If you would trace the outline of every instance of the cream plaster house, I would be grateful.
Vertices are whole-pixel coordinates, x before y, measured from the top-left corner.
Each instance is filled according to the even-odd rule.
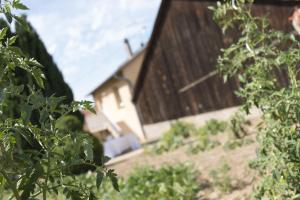
[[[128,44],[127,47],[130,54],[130,59],[118,68],[118,70],[94,90],[91,93],[94,99],[97,115],[85,113],[86,126],[88,131],[97,136],[98,135],[110,133],[114,137],[116,137],[130,133],[134,134],[139,138],[141,142],[145,142],[146,138],[145,139],[143,128],[139,119],[139,114],[135,106],[132,102],[132,96],[133,88],[137,80],[144,57],[144,49],[133,55]]]

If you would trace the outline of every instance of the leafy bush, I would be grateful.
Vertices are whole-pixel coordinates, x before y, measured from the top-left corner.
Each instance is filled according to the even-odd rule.
[[[197,129],[196,129],[195,125],[188,123],[180,121],[178,121],[172,124],[170,130],[164,135],[171,135],[176,137],[180,137],[187,138],[196,133]]]
[[[223,121],[220,121],[213,119],[206,122],[206,124],[197,130],[195,125],[179,121],[171,125],[171,127],[169,131],[165,133],[158,143],[151,148],[150,151],[159,154],[177,149],[184,144],[184,139],[185,139],[191,136],[195,136],[198,137],[197,144],[190,148],[188,152],[195,153],[211,149],[219,145],[219,142],[210,140],[208,136],[211,135],[217,135],[217,134],[225,131],[227,127],[227,122]]]
[[[216,169],[211,171],[210,174],[210,175],[212,178],[212,183],[213,187],[217,188],[220,192],[225,193],[229,193],[233,191],[234,190],[234,186],[233,186],[231,177],[228,174],[231,168],[230,167],[227,163],[223,161],[221,165],[217,168]]]
[[[227,122],[223,121],[221,121],[214,119],[210,119],[212,120],[207,121],[204,126],[202,126],[199,130],[199,132],[204,134],[211,135],[216,135],[225,131],[228,125],[227,126]]]
[[[224,148],[226,150],[236,150],[234,149],[239,148],[243,146],[249,145],[255,142],[252,139],[248,138],[243,138],[241,139],[236,139],[230,140],[225,143]]]
[[[228,0],[218,4],[214,9],[214,17],[221,26],[224,32],[230,28],[237,27],[241,38],[237,40],[226,49],[222,50],[223,54],[218,61],[218,69],[223,73],[225,81],[230,77],[238,77],[242,85],[236,93],[245,101],[243,108],[247,114],[252,106],[258,107],[263,112],[264,128],[260,129],[258,135],[258,140],[260,145],[257,155],[256,166],[261,175],[260,183],[256,190],[256,199],[299,199],[300,193],[300,178],[299,174],[300,170],[300,158],[299,153],[300,145],[299,138],[300,128],[299,124],[300,120],[300,95],[299,91],[300,87],[299,76],[300,50],[300,43],[298,38],[294,34],[276,30],[271,26],[267,17],[256,17],[251,10],[253,1]],[[281,81],[279,74],[289,80]]]
[[[191,168],[193,167],[186,165],[168,165],[161,168],[157,170],[151,167],[140,168],[135,170],[129,177],[126,181],[124,188],[123,195],[128,198],[124,199],[141,200],[145,199],[150,200],[162,199],[183,200],[185,199],[188,200],[195,198],[196,195],[199,189],[199,186],[197,182],[197,177],[198,175],[196,171]]]
[[[201,133],[200,133],[196,142],[196,144],[192,145],[188,150],[188,152],[194,154],[198,154],[200,152],[206,151],[214,148],[220,145],[221,145],[221,143],[217,141],[213,140],[211,140],[207,134]]]
[[[82,122],[76,116],[72,115],[65,115],[67,116],[63,116],[57,120],[56,125],[55,125],[57,129],[62,130],[67,130],[74,131],[81,130],[82,128]]]
[[[178,148],[183,145],[184,139],[189,137],[192,135],[196,134],[197,130],[195,126],[192,124],[187,123],[179,121],[175,122],[171,126],[170,130],[164,134],[158,143],[153,146],[152,151],[158,154],[162,154],[162,153],[174,150]]]
[[[190,200],[195,198],[199,190],[199,183],[197,182],[197,178],[199,174],[195,171],[191,165],[185,164],[177,164],[175,165],[167,165],[157,169],[153,167],[147,166],[134,169],[130,175],[125,179],[120,178],[119,181],[120,193],[116,192],[113,188],[110,182],[104,180],[102,186],[100,190],[97,190],[95,186],[94,188],[97,195],[102,197],[103,200],[121,200],[125,199],[132,200],[156,200],[160,199],[173,200]],[[95,181],[96,177],[91,174],[87,175],[81,176],[81,180],[89,187],[92,186]]]
[[[246,119],[245,114],[241,111],[237,111],[232,117],[230,121],[231,122],[229,127],[230,127],[231,132],[229,136],[229,140],[225,143],[224,148],[224,150],[233,150],[237,148],[251,144],[254,142],[253,140],[249,138],[245,138],[245,137],[248,133],[247,132],[247,126],[248,126],[252,125],[250,121]]]
[[[219,121],[215,119],[214,119],[207,121],[202,127],[198,129],[198,133],[196,135],[197,139],[194,145],[191,146],[188,150],[188,152],[194,154],[215,148],[215,147],[220,145],[221,143],[215,140],[210,139],[210,136],[212,136],[216,135],[225,131],[227,127],[227,122],[223,121]]]
[[[230,121],[231,121],[230,125],[230,129],[232,132],[235,138],[242,138],[248,134],[247,131],[246,126],[252,125],[251,124],[251,122],[245,118],[245,114],[241,112],[236,112],[233,116]]]
[[[67,115],[59,118],[56,123],[55,126],[58,130],[63,131],[77,132],[82,130],[82,123],[78,118],[77,116],[71,115]],[[100,166],[104,164],[104,152],[102,143],[94,136],[90,135],[92,142],[93,160],[91,161],[95,164]],[[89,164],[84,164],[80,163],[82,164],[74,164],[71,168],[72,173],[76,174],[85,173],[91,170],[93,171],[96,170],[96,167],[92,166]],[[70,141],[65,141],[63,145],[66,147],[67,146],[71,149],[74,144]],[[83,158],[84,158],[87,153],[84,152],[84,149],[82,149],[80,154],[82,159]],[[88,135],[90,134],[88,133],[84,133]]]
[[[18,48],[14,46],[17,40],[17,36],[10,37],[8,33],[8,28],[4,28],[0,30],[0,100],[0,190],[6,190],[2,193],[8,193],[9,197],[3,197],[6,199],[27,200],[40,199],[46,200],[49,194],[55,194],[63,188],[62,193],[65,198],[74,200],[81,199],[86,199],[95,200],[96,197],[90,188],[86,187],[72,172],[72,166],[82,164],[96,168],[98,178],[96,182],[98,186],[104,176],[109,177],[117,190],[117,185],[116,174],[111,170],[106,169],[103,163],[99,165],[93,162],[93,141],[88,135],[77,130],[60,129],[55,126],[59,117],[66,116],[83,109],[93,110],[90,102],[84,101],[65,104],[65,98],[52,95],[48,96],[44,96],[45,86],[45,76],[43,73],[43,66],[33,58],[29,58]],[[2,0],[0,6],[0,11],[10,24],[14,19],[21,24],[24,25],[24,20],[13,13],[17,9],[25,10],[28,8],[18,0]],[[16,75],[20,73],[25,75],[29,80],[27,84],[20,82]]]

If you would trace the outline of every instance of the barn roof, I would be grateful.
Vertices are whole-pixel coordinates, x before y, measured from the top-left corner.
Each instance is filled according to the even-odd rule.
[[[153,29],[150,39],[147,46],[145,50],[145,56],[134,90],[133,95],[133,102],[136,102],[143,87],[143,83],[149,67],[148,63],[149,63],[157,43],[162,30],[163,25],[165,21],[172,1],[193,2],[197,1],[198,2],[217,2],[217,0],[162,0],[162,2],[159,10],[157,16]],[[255,3],[264,4],[271,4],[280,6],[281,5],[288,5],[295,6],[300,4],[300,0],[255,0]]]

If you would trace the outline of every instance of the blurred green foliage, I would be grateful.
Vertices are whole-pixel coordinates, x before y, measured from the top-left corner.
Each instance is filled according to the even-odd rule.
[[[232,117],[230,121],[230,130],[232,131],[234,139],[235,138],[241,138],[245,137],[248,133],[247,132],[247,126],[250,126],[251,124],[251,122],[250,121],[246,119],[245,113],[241,112],[243,111],[237,111]]]
[[[58,119],[55,126],[56,126],[57,129],[62,130],[67,130],[72,131],[81,130],[82,128],[82,123],[76,116],[72,115],[66,115],[68,116],[63,116]]]
[[[125,199],[136,200],[156,200],[160,199],[173,200],[188,200],[195,199],[197,194],[200,189],[199,184],[197,180],[199,173],[193,169],[192,165],[186,164],[176,164],[174,165],[166,165],[158,169],[153,168],[155,167],[146,166],[134,169],[131,173],[126,179],[120,177],[119,181],[120,193],[116,192],[113,188],[110,182],[104,180],[101,189],[96,192],[103,200],[121,200]],[[81,180],[83,180],[87,186],[92,186],[96,177],[92,174],[81,176]]]
[[[197,141],[192,145],[188,148],[188,153],[194,154],[198,154],[199,152],[203,152],[209,150],[210,150],[222,144],[219,141],[211,139],[209,135],[206,134],[201,132],[197,137]]]
[[[195,135],[197,140],[188,148],[188,153],[195,154],[197,154],[204,151],[210,150],[222,144],[218,141],[210,138],[213,136],[217,135],[226,131],[228,125],[226,121],[222,121],[214,119],[211,119],[206,122],[203,126],[198,129],[198,133]]]
[[[117,179],[114,171],[105,167],[104,163],[107,159],[99,165],[94,162],[93,140],[75,126],[73,130],[64,128],[57,128],[58,119],[72,115],[80,109],[92,110],[91,101],[75,102],[55,92],[55,82],[59,82],[59,77],[47,82],[50,77],[48,68],[30,56],[37,57],[41,63],[46,60],[52,61],[42,45],[41,41],[33,34],[33,38],[22,35],[20,40],[29,39],[22,44],[32,45],[25,54],[20,47],[15,46],[20,36],[11,34],[9,28],[4,26],[0,31],[0,189],[9,195],[5,199],[27,200],[41,199],[46,200],[50,194],[57,194],[61,188],[65,198],[74,200],[83,199],[93,200],[97,199],[91,188],[86,187],[72,172],[72,166],[83,165],[92,166],[98,175],[95,184],[99,189],[103,177],[107,177],[112,181],[114,188],[118,190]],[[0,11],[10,24],[14,19],[30,32],[30,27],[23,18],[13,14],[17,8],[23,10],[28,8],[19,0],[2,0],[0,6]],[[65,124],[74,126],[74,120],[68,119]],[[62,92],[65,85],[61,82],[57,87],[61,87]]]
[[[212,135],[216,135],[220,133],[223,133],[226,129],[228,127],[228,123],[226,121],[222,121],[214,119],[213,119],[206,121],[205,125],[200,128],[199,131],[201,134]]]
[[[225,81],[232,77],[238,78],[240,83],[240,87],[236,93],[244,102],[242,108],[248,114],[253,106],[257,107],[262,113],[263,125],[258,130],[258,137],[259,147],[257,151],[257,159],[252,164],[259,172],[261,176],[255,194],[255,199],[286,199],[288,200],[300,198],[300,178],[299,174],[300,170],[300,139],[300,106],[300,85],[299,76],[300,48],[299,35],[289,32],[274,28],[274,21],[269,19],[268,14],[261,16],[254,15],[253,9],[257,9],[257,6],[253,6],[254,0],[228,0],[218,2],[215,7],[211,8],[214,14],[214,18],[221,28],[224,34],[230,34],[232,31],[240,33],[240,37],[226,48],[221,50],[222,54],[218,60],[218,69],[224,77]],[[286,6],[292,11],[292,7]],[[283,24],[279,27],[284,28]]]
[[[185,139],[193,135],[197,134],[197,128],[192,124],[180,121],[178,121],[172,124],[170,130],[163,134],[162,138],[160,139],[158,143],[154,145],[153,149],[150,151],[152,151],[158,154],[162,154],[162,153],[174,150],[178,148],[184,144],[184,139]]]
[[[222,161],[218,167],[210,172],[210,175],[212,179],[212,183],[213,187],[219,190],[220,192],[225,193],[229,193],[233,191],[234,190],[234,186],[232,184],[232,179],[229,175],[229,173],[231,169],[229,165],[224,161]]]
[[[227,141],[224,145],[224,150],[234,150],[241,147],[249,145],[255,143],[253,142],[255,141],[250,138],[244,138],[240,139],[232,139]]]

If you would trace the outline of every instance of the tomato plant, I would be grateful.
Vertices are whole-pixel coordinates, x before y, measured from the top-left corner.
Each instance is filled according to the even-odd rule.
[[[252,106],[258,107],[263,113],[264,126],[259,130],[258,136],[260,145],[257,159],[251,164],[258,169],[262,177],[255,196],[258,199],[299,199],[300,195],[300,131],[299,127],[300,121],[300,90],[298,76],[299,71],[300,49],[300,43],[293,33],[285,33],[279,30],[274,30],[270,25],[267,17],[256,17],[251,14],[252,0],[228,0],[223,3],[219,3],[213,10],[215,19],[220,25],[225,33],[230,28],[237,28],[240,33],[240,38],[226,49],[222,49],[222,55],[218,61],[218,68],[224,76],[225,80],[229,77],[238,77],[241,83],[241,87],[238,91],[238,95],[245,100],[243,107],[247,113]],[[278,72],[288,76],[288,84],[283,84],[279,79]]]
[[[11,194],[10,199],[23,200],[39,198],[45,200],[52,193],[57,193],[61,189],[66,198],[73,199],[97,199],[95,193],[75,176],[74,169],[77,166],[88,166],[97,172],[95,184],[99,188],[104,176],[108,176],[113,183],[114,187],[118,190],[116,175],[113,170],[109,170],[104,167],[107,158],[102,159],[102,164],[97,165],[93,162],[94,158],[91,138],[86,134],[73,130],[57,128],[57,124],[60,119],[77,110],[82,109],[88,109],[92,111],[91,103],[86,101],[80,102],[74,102],[70,105],[63,105],[63,97],[45,97],[42,93],[44,85],[45,77],[42,72],[43,67],[33,58],[27,58],[21,50],[13,46],[17,39],[17,35],[12,37],[7,36],[7,28],[0,30],[0,186],[1,190]],[[27,10],[28,8],[18,0],[2,0],[0,6],[0,12],[4,14],[8,22],[10,23],[14,20],[24,25],[22,18],[13,14],[15,9]],[[25,85],[19,82],[16,74],[20,70],[28,74],[30,81]],[[33,113],[38,116],[37,120],[31,121]]]

